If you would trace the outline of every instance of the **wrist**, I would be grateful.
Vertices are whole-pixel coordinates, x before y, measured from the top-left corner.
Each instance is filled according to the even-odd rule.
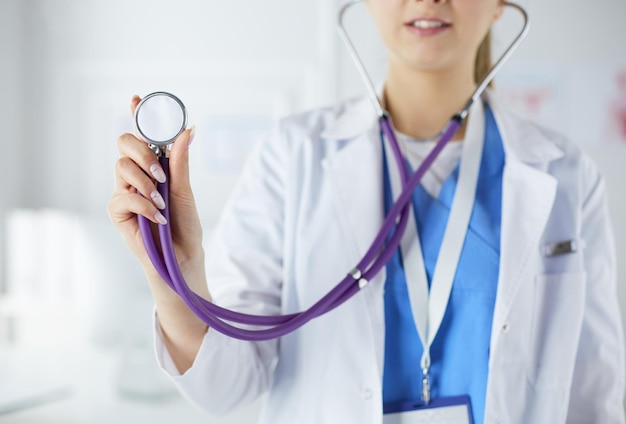
[[[200,247],[194,257],[188,257],[178,262],[179,267],[186,283],[193,292],[205,299],[210,300],[210,297],[206,282],[206,277],[204,257],[204,251]],[[148,281],[154,297],[157,302],[160,299],[167,301],[175,300],[183,302],[175,291],[164,281],[151,263],[148,263],[143,266],[146,277]]]

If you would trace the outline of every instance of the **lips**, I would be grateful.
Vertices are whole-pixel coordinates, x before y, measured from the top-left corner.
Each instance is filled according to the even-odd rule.
[[[409,21],[405,24],[409,30],[422,36],[435,35],[441,33],[453,25],[449,22],[440,18],[430,17],[419,17]]]

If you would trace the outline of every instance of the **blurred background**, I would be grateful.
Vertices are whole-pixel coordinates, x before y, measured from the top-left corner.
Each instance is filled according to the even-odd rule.
[[[334,29],[339,0],[106,0],[0,0],[0,124],[4,182],[0,186],[0,423],[169,423],[254,423],[263,401],[220,419],[209,418],[182,400],[155,365],[151,333],[152,302],[142,272],[107,218],[106,207],[113,185],[113,166],[117,157],[116,138],[123,132],[132,131],[129,103],[132,96],[163,90],[174,92],[185,102],[198,132],[192,150],[192,179],[207,235],[211,232],[252,144],[266,132],[273,119],[363,94],[363,88]],[[596,160],[607,179],[619,259],[626,257],[626,200],[623,187],[626,169],[626,3],[622,0],[575,1],[567,0],[525,0],[534,21],[528,38],[497,79],[496,86],[519,112],[570,137]],[[376,82],[385,76],[385,55],[363,7],[351,13],[348,26]],[[510,11],[495,28],[495,49],[498,54],[518,29],[520,20]],[[626,312],[626,266],[620,263],[618,296]]]

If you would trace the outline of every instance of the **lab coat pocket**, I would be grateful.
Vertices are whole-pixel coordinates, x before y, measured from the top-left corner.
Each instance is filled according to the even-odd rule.
[[[530,362],[529,377],[531,383],[535,388],[554,389],[570,387],[578,347],[584,312],[585,294],[585,282],[586,276],[584,272],[571,273],[545,274],[537,277],[535,281],[535,292],[533,306],[531,335],[529,357]]]

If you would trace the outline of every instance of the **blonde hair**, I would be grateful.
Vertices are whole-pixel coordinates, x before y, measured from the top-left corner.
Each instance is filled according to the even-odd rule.
[[[477,84],[484,79],[490,70],[492,66],[491,49],[491,30],[489,30],[479,47],[477,52],[474,70],[474,79]],[[489,87],[493,86],[490,82]]]

